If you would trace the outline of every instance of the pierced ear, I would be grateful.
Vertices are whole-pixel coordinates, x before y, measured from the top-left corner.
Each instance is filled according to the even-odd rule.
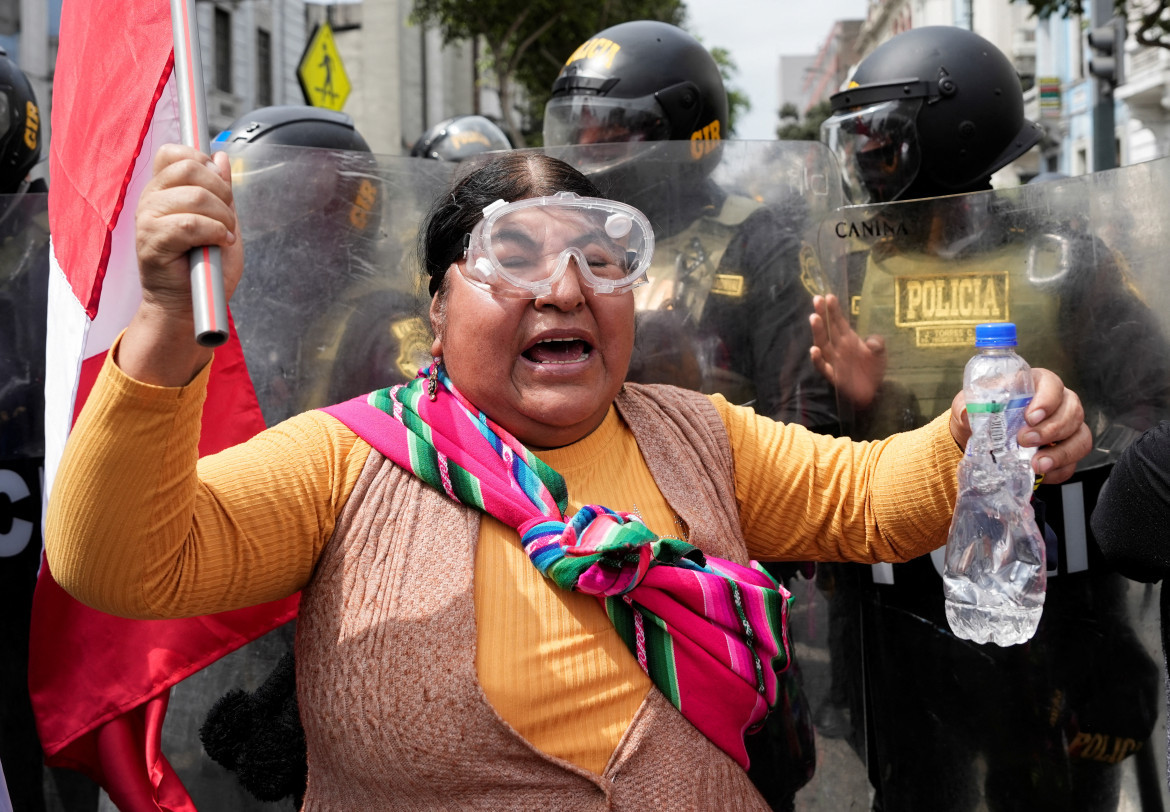
[[[431,330],[434,337],[432,348],[432,354],[436,356],[442,355],[442,340],[446,324],[447,312],[447,300],[448,292],[445,287],[449,284],[446,276],[431,300],[428,311],[428,316]],[[457,268],[453,263],[447,272],[448,275]]]

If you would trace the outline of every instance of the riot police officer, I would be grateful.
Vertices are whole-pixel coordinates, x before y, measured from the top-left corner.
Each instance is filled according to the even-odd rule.
[[[5,102],[0,114],[0,195],[11,195],[23,192],[40,193],[48,191],[44,180],[31,178],[30,173],[40,160],[42,128],[40,109],[31,84],[27,77],[9,57],[6,50],[0,46],[0,97]]]
[[[420,136],[411,149],[410,156],[446,161],[459,162],[485,152],[511,149],[511,144],[503,130],[489,119],[481,115],[461,115],[446,119],[433,126]]]
[[[47,229],[43,213],[29,207],[22,194],[42,194],[48,190],[43,180],[30,180],[30,173],[39,160],[41,148],[40,113],[29,79],[0,47],[0,196],[4,201],[0,211],[0,324],[6,332],[6,340],[0,342],[0,368],[7,373],[0,377],[0,459],[26,455],[31,447],[39,449],[35,456],[43,456],[43,431],[41,410],[30,405],[30,395],[40,399],[39,387],[43,384],[43,322],[47,299],[46,282],[47,256],[37,255],[46,267],[30,267],[29,241],[42,242]],[[30,329],[37,314],[41,315],[39,329]],[[39,336],[41,341],[30,340],[29,336]]]
[[[396,238],[394,213],[386,211],[384,180],[379,163],[349,115],[316,106],[284,105],[257,109],[237,119],[216,137],[213,146],[227,152],[232,163],[234,192],[246,249],[246,276],[231,308],[266,421],[273,424],[299,410],[344,400],[368,386],[409,380],[428,345],[413,276],[399,268],[410,251],[409,240]],[[411,210],[410,200],[399,199],[396,208],[404,213]]]
[[[643,19],[612,26],[591,37],[570,55],[554,84],[544,115],[544,147],[579,147],[565,156],[613,194],[648,214],[657,239],[649,287],[637,293],[641,317],[630,378],[645,381],[665,381],[724,394],[775,418],[836,432],[838,425],[834,394],[809,361],[811,290],[802,284],[800,249],[805,216],[799,199],[780,206],[765,206],[745,196],[727,192],[710,178],[723,157],[722,143],[728,136],[728,98],[717,63],[700,43],[677,26]],[[662,145],[647,151],[647,142]]]
[[[29,177],[42,153],[42,114],[30,81],[4,49],[0,47],[0,597],[0,613],[6,619],[0,637],[0,760],[4,772],[0,792],[0,806],[10,799],[14,809],[38,809],[44,807],[43,755],[34,720],[28,685],[31,608],[41,553],[41,488],[44,460],[44,409],[45,341],[49,263],[46,183]],[[80,803],[83,796],[96,807],[97,787],[73,771],[55,771],[52,780],[58,793]]]
[[[1115,810],[1119,792],[1119,761],[1144,747],[1155,722],[1158,672],[1127,617],[1124,581],[1105,564],[1086,522],[1116,451],[1170,407],[1167,344],[1152,313],[1134,293],[1119,257],[1095,236],[1082,230],[1083,217],[1053,217],[1042,198],[1052,184],[1020,188],[1016,197],[989,192],[991,175],[1037,144],[1042,128],[1024,118],[1021,84],[1009,60],[989,42],[965,29],[926,26],[897,35],[861,61],[848,87],[833,96],[821,139],[838,155],[852,201],[878,205],[850,208],[837,227],[850,273],[854,324],[836,301],[817,300],[814,359],[868,418],[856,427],[861,437],[876,438],[918,422],[935,411],[943,388],[959,386],[977,321],[1015,321],[1021,327],[1021,352],[1032,364],[1056,368],[1082,396],[1098,449],[1069,483],[1038,488],[1037,515],[1048,527],[1049,582],[1044,615],[1034,640],[1017,647],[978,646],[952,636],[943,615],[941,580],[930,556],[870,573],[848,565],[834,568],[834,599],[848,605],[833,661],[865,664],[851,671],[853,725],[864,730],[876,807],[884,810],[1001,808]]]

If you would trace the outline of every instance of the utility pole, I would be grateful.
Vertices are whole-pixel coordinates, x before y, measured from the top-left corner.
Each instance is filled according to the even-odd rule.
[[[1095,85],[1093,113],[1093,172],[1117,167],[1117,152],[1115,144],[1115,88],[1124,82],[1124,45],[1128,33],[1124,5],[1117,9],[1116,14],[1111,0],[1092,0],[1091,27],[1087,35],[1087,42],[1091,52],[1088,68]]]

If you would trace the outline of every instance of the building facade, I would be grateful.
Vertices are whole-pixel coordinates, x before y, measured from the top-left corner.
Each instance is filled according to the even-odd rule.
[[[1091,55],[1086,40],[1093,0],[1087,0],[1085,16],[1036,18],[1029,3],[1006,0],[871,0],[854,45],[854,66],[879,45],[910,27],[949,25],[969,28],[992,42],[1012,59],[1025,90],[1026,115],[1045,126],[1046,136],[1037,147],[995,177],[995,185],[1013,185],[1043,171],[1074,175],[1095,171],[1093,152],[1093,112],[1097,95],[1096,81],[1086,69]],[[1132,19],[1122,54],[1124,80],[1113,92],[1117,165],[1125,165],[1147,161],[1170,154],[1170,51],[1138,44],[1133,35],[1137,23]],[[830,50],[840,22],[830,32],[824,50]]]
[[[451,116],[478,113],[498,120],[499,104],[487,83],[481,82],[477,72],[477,43],[468,41],[444,45],[438,31],[413,24],[410,20],[412,0],[387,0],[383,2],[307,6],[306,20],[310,36],[316,26],[327,21],[333,29],[338,50],[353,87],[345,108],[375,153],[402,154],[430,127]]]
[[[463,113],[479,113],[498,119],[499,105],[491,84],[476,75],[476,42],[443,45],[439,33],[410,23],[411,0],[323,5],[297,0],[195,0],[210,135],[215,135],[238,117],[261,106],[306,103],[296,72],[316,26],[327,21],[334,29],[335,42],[352,88],[342,111],[350,114],[374,152],[403,155],[424,130],[445,118]],[[63,0],[0,0],[0,44],[29,77],[42,109],[43,161],[33,175],[47,177],[47,147],[51,134],[52,86]]]
[[[241,115],[262,106],[305,103],[295,73],[305,47],[305,5],[302,0],[255,0],[245,3],[228,0],[196,3],[208,123],[212,135],[221,131]]]
[[[801,91],[801,102],[797,109],[806,114],[813,106],[825,100],[842,87],[854,66],[860,61],[861,55],[859,49],[861,34],[865,24],[864,20],[840,20],[835,23],[811,63],[805,71]]]

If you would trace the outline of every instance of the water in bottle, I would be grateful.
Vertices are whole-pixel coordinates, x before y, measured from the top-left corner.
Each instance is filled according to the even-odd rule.
[[[1030,464],[1035,449],[1018,447],[1017,436],[1024,424],[1024,411],[1035,392],[1029,365],[1015,352],[1016,332],[1014,323],[995,323],[976,326],[976,353],[967,363],[964,374],[964,392],[972,434],[959,467],[959,494],[948,536],[943,574],[946,615],[952,631],[960,638],[1009,646],[1031,639],[1040,620],[1046,589],[1045,546],[1030,503],[1035,478]]]

